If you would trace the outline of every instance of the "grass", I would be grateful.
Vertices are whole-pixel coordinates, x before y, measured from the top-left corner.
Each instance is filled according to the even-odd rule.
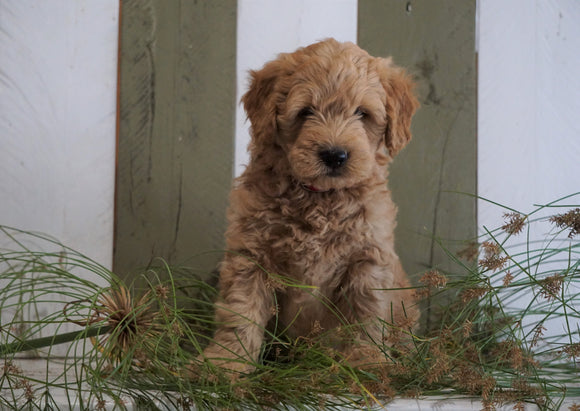
[[[453,297],[432,301],[453,301],[437,308],[441,319],[432,330],[413,334],[408,329],[385,323],[384,362],[360,369],[350,367],[347,360],[323,342],[327,336],[321,329],[298,341],[270,334],[255,372],[233,380],[198,356],[212,336],[215,289],[184,269],[171,267],[161,260],[144,272],[138,283],[147,285],[141,293],[89,258],[46,236],[1,226],[0,279],[0,406],[9,409],[42,409],[54,407],[53,391],[60,389],[82,409],[104,409],[111,400],[121,410],[128,399],[144,409],[217,409],[303,409],[380,406],[395,396],[408,397],[461,395],[479,397],[485,410],[510,402],[515,409],[523,409],[525,403],[535,403],[542,409],[558,409],[566,397],[580,397],[580,386],[577,379],[580,356],[580,279],[579,204],[563,204],[578,198],[578,193],[523,213],[507,208],[504,226],[491,230],[482,227],[482,237],[467,242],[468,246],[459,256],[447,252],[456,269],[452,272],[441,272],[434,267],[424,273],[417,287],[417,295],[425,299],[444,293]],[[30,376],[17,366],[22,357],[51,357],[60,363],[62,372],[56,377]],[[287,287],[302,287],[282,278],[273,278]],[[543,235],[539,241],[533,232],[539,229]],[[349,325],[341,331],[348,334]]]

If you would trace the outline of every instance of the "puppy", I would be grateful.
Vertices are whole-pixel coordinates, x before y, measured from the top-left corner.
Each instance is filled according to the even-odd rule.
[[[369,351],[361,348],[364,343],[383,344],[389,324],[412,326],[419,319],[408,280],[393,246],[396,210],[387,187],[387,167],[391,160],[411,139],[410,124],[418,103],[413,94],[413,83],[407,74],[388,59],[372,57],[354,44],[329,39],[287,54],[281,54],[258,71],[251,72],[251,85],[242,100],[251,124],[250,162],[244,172],[235,182],[231,195],[226,236],[227,252],[220,268],[220,297],[216,305],[216,330],[213,342],[204,351],[204,357],[224,368],[240,372],[250,371],[258,357],[268,323],[275,316],[276,327],[294,337],[311,335],[313,330],[356,329],[353,336],[335,344],[353,364],[364,360]]]

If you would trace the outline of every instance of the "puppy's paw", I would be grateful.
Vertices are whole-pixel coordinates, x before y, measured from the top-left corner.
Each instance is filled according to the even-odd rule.
[[[385,353],[379,346],[368,342],[351,345],[344,352],[345,360],[351,367],[361,369],[370,370],[383,365],[387,361]]]
[[[205,369],[211,373],[216,371],[216,367],[220,371],[222,371],[227,378],[233,381],[248,373],[252,372],[255,368],[255,363],[248,358],[248,357],[237,354],[225,348],[215,344],[210,344],[198,358],[199,364],[205,365]]]

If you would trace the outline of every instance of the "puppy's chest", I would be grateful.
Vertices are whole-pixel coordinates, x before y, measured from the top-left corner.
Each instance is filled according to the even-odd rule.
[[[346,211],[338,209],[327,211],[314,209],[306,210],[285,210],[280,212],[277,221],[268,225],[264,238],[271,260],[274,269],[283,275],[289,276],[308,284],[319,285],[330,280],[346,269],[352,258],[368,245],[372,240],[372,228],[365,219],[363,208]]]

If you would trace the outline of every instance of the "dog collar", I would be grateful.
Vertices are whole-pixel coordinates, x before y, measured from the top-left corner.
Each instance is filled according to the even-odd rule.
[[[332,189],[327,190],[323,190],[311,185],[303,184],[301,184],[301,187],[307,191],[318,193],[323,193],[331,191]]]

